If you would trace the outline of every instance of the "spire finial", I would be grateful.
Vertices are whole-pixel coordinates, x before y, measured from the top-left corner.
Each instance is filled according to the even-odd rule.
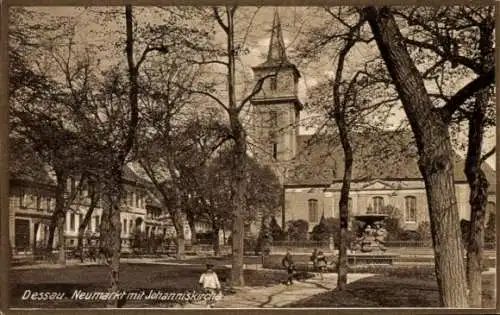
[[[288,61],[286,54],[286,50],[284,42],[278,8],[276,7],[274,11],[273,25],[272,26],[270,43],[269,48],[267,61],[272,61],[277,62],[284,63]]]

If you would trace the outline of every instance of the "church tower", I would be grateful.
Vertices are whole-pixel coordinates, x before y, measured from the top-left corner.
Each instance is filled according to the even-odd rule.
[[[252,98],[253,112],[253,123],[259,148],[257,155],[266,160],[275,163],[290,161],[296,154],[297,148],[298,123],[300,112],[303,107],[298,97],[298,83],[300,74],[296,66],[289,61],[287,57],[278,10],[275,9],[267,58],[265,62],[253,68],[256,85],[264,77],[261,91]]]

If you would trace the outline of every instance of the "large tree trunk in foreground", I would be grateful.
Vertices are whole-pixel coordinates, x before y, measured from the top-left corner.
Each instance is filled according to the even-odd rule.
[[[246,169],[247,140],[245,131],[239,117],[239,112],[236,101],[236,92],[235,49],[234,38],[235,34],[234,15],[236,7],[227,7],[227,36],[228,68],[228,95],[229,101],[228,112],[232,136],[234,141],[233,146],[233,153],[234,157],[233,164],[231,192],[231,202],[233,211],[232,216],[232,260],[231,281],[232,287],[244,286],[243,264],[244,250],[244,220],[243,215],[245,211],[245,206],[246,200],[245,196],[247,185],[245,173]]]
[[[109,174],[106,178],[103,184],[103,210],[100,228],[100,254],[103,255],[110,268],[110,292],[117,292],[119,289],[119,266],[121,250],[121,227],[120,212],[122,192],[122,171],[121,167],[114,165]],[[109,302],[111,307],[117,303]]]
[[[468,306],[465,270],[461,240],[453,174],[452,149],[448,129],[448,123],[440,111],[434,110],[420,73],[409,56],[402,36],[391,12],[388,7],[379,8],[369,7],[364,9],[367,18],[382,56],[395,85],[412,128],[416,140],[420,158],[418,164],[425,182],[435,257],[435,268],[440,296],[440,304],[445,307],[451,307],[464,308]]]
[[[246,181],[245,174],[246,146],[245,139],[240,138],[235,141],[234,150],[234,162],[232,191],[232,206],[233,210],[232,237],[232,286],[244,286],[243,266],[244,246],[244,223],[243,214],[245,210],[245,203]],[[240,132],[244,132],[242,129]]]

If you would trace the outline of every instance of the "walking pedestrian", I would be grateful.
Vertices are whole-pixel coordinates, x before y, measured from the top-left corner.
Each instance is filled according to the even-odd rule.
[[[326,258],[321,250],[320,252],[319,250],[317,257],[316,255],[317,265],[318,269],[320,273],[321,279],[323,279],[323,274],[326,270],[327,262]]]
[[[287,250],[287,252],[283,258],[282,261],[282,265],[287,271],[287,280],[286,285],[291,285],[293,284],[293,280],[295,273],[295,267],[290,250]]]

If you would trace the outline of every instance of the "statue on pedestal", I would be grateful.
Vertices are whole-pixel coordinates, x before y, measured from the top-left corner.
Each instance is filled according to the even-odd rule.
[[[363,252],[371,252],[374,250],[386,251],[385,242],[386,244],[387,230],[383,227],[383,223],[380,221],[375,222],[373,229],[368,223],[365,227],[360,237],[357,238],[352,247],[352,250],[360,250]]]

